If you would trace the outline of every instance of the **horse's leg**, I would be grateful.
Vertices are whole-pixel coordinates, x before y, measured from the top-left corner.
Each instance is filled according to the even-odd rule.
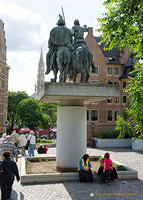
[[[67,64],[66,66],[64,69],[64,78],[63,82],[66,82],[66,78],[67,72],[66,68],[67,68]]]
[[[58,68],[60,72],[59,78],[59,82],[62,82],[63,74],[63,68],[61,64],[60,57],[59,59],[57,55],[57,60],[56,58]]]

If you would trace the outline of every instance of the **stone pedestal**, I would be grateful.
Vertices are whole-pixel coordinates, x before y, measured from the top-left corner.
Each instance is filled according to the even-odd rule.
[[[46,82],[38,95],[38,100],[42,102],[56,102],[60,103],[60,107],[58,107],[57,116],[57,143],[56,162],[57,168],[62,169],[64,168],[66,171],[78,167],[78,162],[82,155],[86,153],[86,133],[87,133],[86,129],[87,125],[86,120],[87,120],[86,115],[86,107],[84,107],[84,104],[93,103],[97,101],[104,100],[108,98],[119,96],[119,86],[114,86],[95,84],[88,84],[66,83],[50,83]]]
[[[57,146],[56,153],[56,158],[57,168],[59,169],[68,168],[69,170],[72,168],[78,168],[78,163],[79,159],[82,155],[86,153],[86,108],[83,106],[59,106],[57,112],[57,141],[56,148]]]

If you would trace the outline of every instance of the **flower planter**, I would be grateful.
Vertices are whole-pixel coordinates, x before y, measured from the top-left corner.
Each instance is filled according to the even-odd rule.
[[[22,157],[21,160],[21,184],[30,184],[49,183],[53,182],[53,183],[69,181],[79,181],[79,174],[77,172],[57,173],[39,174],[26,174],[26,168],[25,161],[25,157]],[[129,180],[137,179],[138,177],[138,172],[126,166],[125,166],[127,169],[127,171],[117,171],[119,180]],[[94,173],[93,171],[93,176],[94,180],[97,179],[97,173]],[[119,165],[124,165],[118,162],[112,159],[113,162]],[[50,160],[51,159],[57,158],[55,157],[46,157]]]
[[[134,139],[132,138],[132,145],[132,149],[135,150],[143,151],[143,140],[139,139],[135,139],[135,142],[134,140],[133,142]]]
[[[123,139],[108,139],[94,138],[95,143],[97,147],[131,147],[132,145],[132,140],[131,138]]]

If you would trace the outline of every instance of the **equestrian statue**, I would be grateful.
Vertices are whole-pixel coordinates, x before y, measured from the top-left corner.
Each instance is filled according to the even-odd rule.
[[[49,74],[52,69],[56,80],[57,78],[57,74],[59,70],[60,75],[59,76],[59,81],[62,82],[66,82],[67,78],[67,74],[69,76],[70,80],[73,80],[73,82],[76,82],[76,78],[78,73],[81,73],[81,78],[80,82],[83,83],[87,83],[89,78],[90,71],[90,67],[92,67],[92,72],[96,71],[95,70],[95,66],[93,62],[93,56],[89,50],[84,39],[84,32],[87,32],[88,30],[87,26],[81,27],[79,23],[79,19],[74,21],[74,25],[71,30],[66,27],[65,26],[65,21],[61,15],[59,15],[59,19],[57,23],[58,26],[52,29],[50,33],[50,37],[48,42],[48,46],[49,50],[46,56],[46,61],[47,69],[45,74]]]

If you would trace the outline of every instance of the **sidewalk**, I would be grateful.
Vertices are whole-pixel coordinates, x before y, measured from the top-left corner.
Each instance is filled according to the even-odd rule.
[[[87,199],[96,200],[143,200],[143,169],[142,165],[143,161],[143,153],[134,151],[130,149],[126,148],[123,149],[119,148],[111,148],[97,149],[87,148],[87,153],[90,155],[103,155],[105,152],[109,152],[111,156],[111,159],[117,160],[119,162],[138,171],[139,177],[140,180],[120,181],[116,183],[112,183],[111,185],[102,184],[96,183],[98,182],[92,183],[66,182],[53,184],[49,184],[27,185],[21,185],[15,181],[13,188],[12,199],[15,200],[63,200],[89,200]],[[47,156],[52,156],[56,154],[56,148],[49,148]],[[35,151],[35,157],[37,154]]]

